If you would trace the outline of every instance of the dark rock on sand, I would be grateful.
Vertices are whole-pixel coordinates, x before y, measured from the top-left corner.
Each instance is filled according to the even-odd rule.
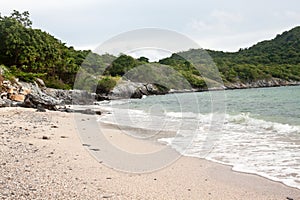
[[[49,140],[51,138],[47,136],[42,136],[42,139],[45,140]]]
[[[46,109],[39,104],[37,107],[37,110],[35,111],[40,112],[46,112]]]

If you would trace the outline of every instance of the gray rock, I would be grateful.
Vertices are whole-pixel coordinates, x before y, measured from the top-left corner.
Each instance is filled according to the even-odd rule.
[[[61,100],[58,100],[50,96],[46,95],[37,95],[30,94],[26,95],[24,102],[20,105],[24,107],[35,108],[42,108],[50,110],[57,110],[56,106],[60,104],[61,104]]]
[[[0,107],[6,107],[6,102],[4,100],[0,99]]]
[[[44,81],[42,79],[38,78],[36,78],[36,82],[38,85],[38,86],[43,88],[46,87]]]
[[[139,83],[128,81],[121,81],[123,82],[119,82],[117,86],[109,93],[109,98],[112,99],[131,98],[142,98],[144,94],[145,95],[158,95],[167,94],[169,91],[169,89],[165,87],[156,85],[157,84],[145,83]]]
[[[69,105],[73,104],[74,105],[92,105],[95,100],[95,95],[92,94],[86,91],[78,90],[65,90],[48,88],[43,91],[43,92],[48,95],[54,98],[56,98],[62,100],[62,104]]]
[[[16,106],[17,103],[15,103],[12,101],[8,99],[0,99],[0,107],[12,107]]]

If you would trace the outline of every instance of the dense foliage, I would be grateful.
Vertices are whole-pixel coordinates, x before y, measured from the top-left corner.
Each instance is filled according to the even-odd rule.
[[[88,82],[94,88],[85,88],[90,90],[94,89],[102,93],[108,93],[115,85],[119,77],[133,75],[130,71],[141,74],[138,76],[133,76],[142,82],[152,81],[148,78],[166,84],[169,82],[170,87],[175,87],[184,88],[178,81],[184,79],[194,88],[205,88],[209,81],[214,82],[220,81],[219,72],[224,83],[244,82],[250,82],[274,77],[286,80],[293,80],[300,81],[300,27],[297,27],[280,35],[277,35],[275,39],[261,42],[247,49],[241,49],[237,52],[232,53],[217,51],[198,49],[193,49],[175,54],[168,58],[164,58],[157,63],[151,63],[148,58],[144,57],[136,59],[130,56],[122,54],[117,57],[107,54],[101,56],[90,51],[79,51],[67,46],[59,40],[47,33],[41,30],[31,28],[32,23],[29,18],[29,13],[15,11],[9,16],[0,16],[0,65],[4,65],[9,70],[3,76],[10,78],[14,76],[26,81],[31,81],[38,77],[43,79],[47,86],[51,87],[68,89],[72,87],[77,74],[81,75],[77,82],[77,88],[83,88]],[[142,74],[139,70],[144,69],[147,73]],[[139,65],[144,67],[135,70]],[[166,77],[164,73],[168,73],[170,77]]]
[[[14,75],[25,80],[30,80],[35,77],[43,77],[47,85],[68,88],[71,86],[74,81],[75,75],[79,67],[88,53],[90,51],[77,51],[72,47],[68,47],[63,43],[49,34],[41,30],[31,28],[31,23],[28,12],[20,13],[18,11],[14,11],[10,16],[0,16],[0,63],[8,67]]]
[[[175,57],[175,54],[169,58],[161,60],[160,62],[166,64],[166,61],[176,68],[185,69],[183,73],[188,73],[187,77],[198,74],[183,66],[182,61],[176,57],[180,56],[189,62],[193,65],[200,71],[202,77],[206,77],[213,80],[217,80],[217,77],[213,77],[213,74],[218,74],[213,72],[216,68],[212,65],[216,65],[224,82],[226,83],[241,82],[245,83],[264,79],[267,80],[271,78],[278,78],[290,81],[300,81],[300,27],[297,27],[280,35],[277,35],[275,39],[261,42],[247,49],[241,49],[237,52],[232,53],[228,52],[217,51],[198,49],[192,49],[188,51],[179,53]],[[210,57],[207,56],[209,53]]]

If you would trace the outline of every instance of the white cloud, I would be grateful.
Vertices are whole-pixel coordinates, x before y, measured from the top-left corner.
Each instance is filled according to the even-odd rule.
[[[241,14],[240,13],[228,12],[220,10],[214,10],[211,14],[211,16],[217,20],[218,22],[227,23],[237,23],[242,22],[243,18]]]
[[[285,11],[284,15],[288,18],[294,20],[296,20],[300,22],[300,13],[299,12],[291,11]]]
[[[211,32],[212,34],[219,33],[223,33],[230,32],[233,25],[233,24],[237,24],[243,22],[243,18],[241,14],[239,13],[230,12],[218,10],[213,10],[206,19],[193,19],[188,23],[187,28],[192,30],[190,31],[205,32]]]
[[[13,9],[21,11],[29,11],[33,22],[33,27],[39,28],[46,31],[70,45],[74,46],[78,49],[94,48],[96,43],[105,41],[111,37],[125,31],[147,27],[155,27],[177,31],[190,36],[198,41],[203,41],[201,45],[208,48],[230,50],[236,50],[240,47],[250,45],[264,39],[268,38],[268,34],[276,35],[278,30],[287,30],[300,24],[300,0],[289,0],[285,3],[279,0],[254,0],[250,1],[242,0],[206,0],[200,1],[188,0],[184,1],[158,0],[146,0],[142,1],[134,0],[119,1],[115,0],[86,0],[82,1],[66,0],[54,0],[50,1],[30,0],[23,1],[17,0],[1,0],[1,11],[2,16],[11,13]]]
[[[202,37],[194,38],[195,40],[202,48],[215,50],[219,50],[232,52],[237,51],[241,48],[246,48],[250,47],[259,42],[264,40],[268,40],[272,39],[276,37],[276,34],[280,34],[289,29],[272,29],[266,30],[268,29],[264,30],[250,32],[247,32],[237,33],[229,35],[221,35],[212,37],[206,36],[208,37]]]

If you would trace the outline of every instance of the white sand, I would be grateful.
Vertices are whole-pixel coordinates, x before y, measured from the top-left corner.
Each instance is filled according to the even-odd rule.
[[[274,182],[258,176],[230,171],[230,167],[195,158],[182,157],[170,166],[151,173],[141,174],[123,173],[109,168],[95,160],[82,144],[77,134],[78,128],[74,123],[73,114],[54,112],[38,113],[31,109],[15,108],[0,109],[0,198],[5,199],[198,199],[274,199],[283,200],[287,198],[300,199],[300,190],[288,187],[280,183]],[[131,138],[112,126],[102,126],[101,129],[110,142],[127,151],[145,153],[156,151],[163,147],[154,143]],[[78,114],[76,115],[85,119],[90,118],[85,115]],[[44,135],[50,139],[42,139]],[[82,121],[83,125],[88,121]]]

